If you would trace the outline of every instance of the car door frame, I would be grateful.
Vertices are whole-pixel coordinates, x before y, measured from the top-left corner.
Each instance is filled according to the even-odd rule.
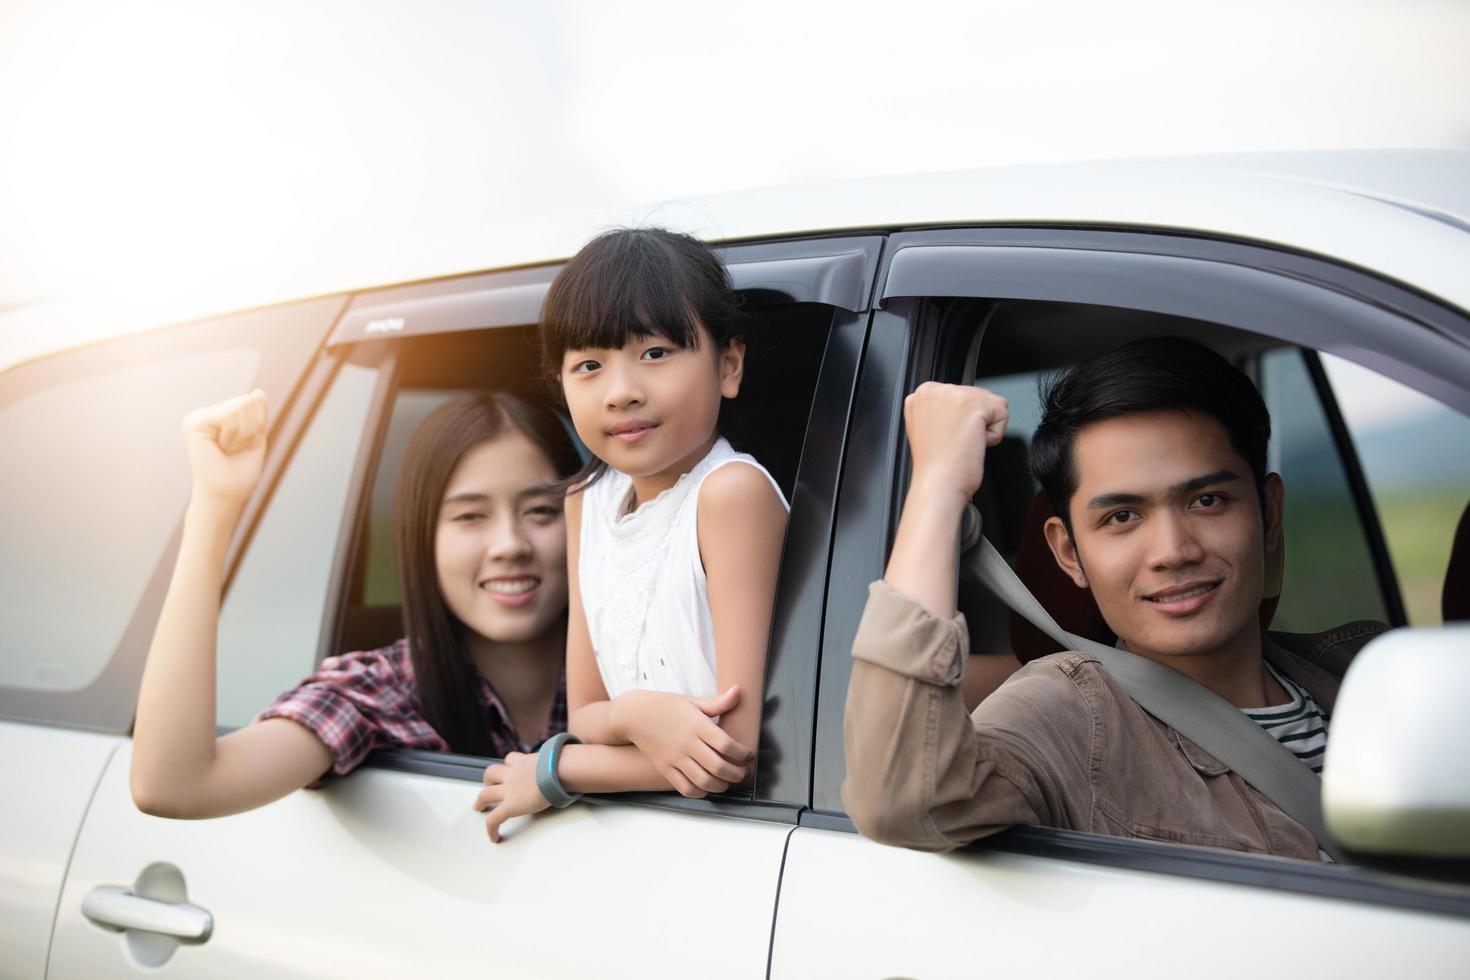
[[[756,775],[750,793],[691,800],[671,793],[632,793],[588,798],[595,805],[635,805],[760,819],[793,825],[810,802],[813,723],[819,683],[816,653],[822,642],[838,493],[859,369],[867,347],[871,304],[884,242],[882,236],[837,234],[732,244],[715,248],[748,308],[808,302],[832,308],[832,316],[803,442],[781,568],[765,685],[766,706]],[[327,338],[279,439],[287,449],[269,463],[262,487],[248,507],[230,555],[230,576],[236,571],[294,449],[345,357],[381,369],[334,556],[317,660],[335,652],[349,586],[398,380],[396,339],[521,326],[534,322],[560,262],[362,292],[352,297]],[[486,759],[395,748],[375,752],[366,766],[480,782]]]
[[[821,303],[832,310],[796,479],[792,531],[781,572],[782,587],[791,597],[777,617],[767,688],[782,709],[773,713],[763,739],[764,762],[753,795],[690,801],[671,793],[588,798],[593,807],[643,807],[751,819],[792,829],[808,798],[812,708],[816,687],[816,644],[809,635],[821,627],[834,506],[849,409],[867,327],[867,311],[881,248],[879,239],[840,237],[746,244],[721,249],[737,286],[758,304]],[[346,362],[378,369],[370,405],[359,435],[348,495],[344,503],[319,630],[318,655],[334,652],[350,580],[400,369],[394,337],[525,324],[528,305],[560,266],[543,266],[403,287],[352,296],[271,436],[272,449],[261,485],[249,502],[228,554],[228,581],[232,584],[298,448]],[[400,750],[376,754],[364,768],[479,782],[487,759]],[[96,867],[99,828],[91,824],[83,828],[89,860]],[[114,771],[106,783],[114,811],[125,813],[129,808],[119,799],[118,776]],[[770,916],[780,890],[777,872],[759,915]],[[88,884],[68,876],[69,898]],[[476,319],[457,323],[452,318],[469,311]],[[464,303],[465,293],[477,293],[479,302]],[[417,316],[426,311],[433,316],[426,327]],[[379,786],[386,772],[364,782]],[[394,315],[395,300],[407,315]]]
[[[901,426],[903,397],[919,383],[932,377],[939,344],[937,318],[925,316],[925,298],[952,297],[1066,301],[1147,310],[1233,326],[1335,354],[1422,390],[1470,415],[1470,315],[1402,286],[1319,258],[1253,243],[1139,231],[1131,228],[948,228],[899,232],[890,236],[879,273],[870,338],[853,411],[854,424],[839,497],[837,531],[827,606],[818,707],[812,810],[801,815],[801,827],[856,832],[840,805],[843,709],[851,667],[851,645],[866,598],[866,584],[882,575],[907,480],[907,453]],[[1018,827],[968,845],[975,850],[1004,852],[1292,891],[1470,917],[1470,891],[1450,890],[1360,868],[1322,867],[1264,857],[1044,828]],[[1375,571],[1394,582],[1380,528],[1359,469],[1354,491],[1361,514],[1375,528]],[[1280,321],[1254,313],[1275,303],[1291,303],[1300,317]],[[1390,327],[1398,349],[1385,353],[1379,332]],[[1390,607],[1402,626],[1402,602]]]

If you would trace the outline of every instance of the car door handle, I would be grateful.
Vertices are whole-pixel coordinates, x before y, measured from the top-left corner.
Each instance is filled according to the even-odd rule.
[[[137,930],[169,936],[186,943],[203,943],[212,933],[213,919],[210,912],[188,903],[172,903],[137,895],[121,886],[97,886],[83,898],[82,913],[92,921],[106,928],[118,930]]]

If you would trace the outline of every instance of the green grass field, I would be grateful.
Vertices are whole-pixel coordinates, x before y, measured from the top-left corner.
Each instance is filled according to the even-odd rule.
[[[1377,502],[1380,517],[1411,624],[1427,625],[1441,622],[1441,596],[1453,535],[1470,493],[1464,488],[1445,488],[1434,492],[1385,494]]]
[[[1386,619],[1370,556],[1353,507],[1341,494],[1318,497],[1308,494],[1288,497],[1286,524],[1287,564],[1283,598],[1272,627],[1298,633],[1325,629],[1353,619]],[[1387,494],[1377,499],[1377,507],[1411,625],[1431,625],[1441,622],[1441,593],[1454,529],[1466,504],[1467,492],[1464,488],[1439,488],[1424,492]]]

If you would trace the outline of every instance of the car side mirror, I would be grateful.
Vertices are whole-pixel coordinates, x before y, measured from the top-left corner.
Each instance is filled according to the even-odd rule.
[[[1331,718],[1323,775],[1323,807],[1326,824],[1333,837],[1345,848],[1365,858],[1470,859],[1470,699],[1470,624],[1432,628],[1398,629],[1374,639],[1358,654],[1346,675]]]

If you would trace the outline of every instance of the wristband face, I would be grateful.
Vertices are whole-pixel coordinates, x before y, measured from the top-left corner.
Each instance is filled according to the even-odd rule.
[[[569,794],[562,785],[557,774],[557,769],[562,747],[568,743],[580,743],[580,740],[568,733],[563,732],[555,735],[542,744],[537,754],[536,763],[536,781],[538,789],[550,805],[557,808],[564,808],[580,798],[580,794]]]

